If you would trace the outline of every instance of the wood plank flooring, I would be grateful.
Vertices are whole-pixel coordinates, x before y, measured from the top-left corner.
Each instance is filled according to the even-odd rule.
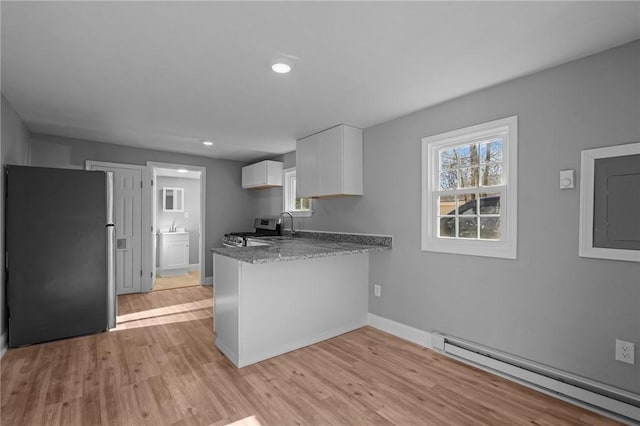
[[[157,276],[153,287],[153,291],[165,290],[200,285],[200,271],[192,271],[187,274],[183,275],[167,277],[161,277]]]
[[[109,332],[11,350],[1,359],[1,425],[176,425],[229,425],[240,426],[313,424],[334,425],[594,425],[618,424],[606,418],[468,366],[377,330],[367,327],[312,346],[241,369],[236,369],[214,346],[212,310],[212,291],[210,287],[191,287],[157,292],[119,296],[118,328]]]

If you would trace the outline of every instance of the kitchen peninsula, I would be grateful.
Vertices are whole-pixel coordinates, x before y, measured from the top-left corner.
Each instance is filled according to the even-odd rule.
[[[369,252],[390,249],[393,241],[389,236],[329,233],[304,231],[296,233],[296,238],[271,238],[264,240],[265,245],[252,247],[212,248],[214,259],[214,309],[216,345],[237,367],[242,367],[343,334],[367,324],[368,301]]]

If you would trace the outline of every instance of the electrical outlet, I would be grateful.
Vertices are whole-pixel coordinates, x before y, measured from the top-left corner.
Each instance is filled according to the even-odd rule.
[[[615,359],[619,361],[631,364],[635,364],[635,346],[633,343],[617,339],[616,338],[615,344],[616,342]]]
[[[381,285],[374,285],[374,296],[379,297],[381,297]]]

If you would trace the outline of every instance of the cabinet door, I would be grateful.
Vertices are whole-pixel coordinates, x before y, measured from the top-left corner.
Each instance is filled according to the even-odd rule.
[[[267,163],[263,161],[263,162],[258,163],[243,167],[242,170],[242,188],[248,188],[261,185],[265,185],[267,181]]]
[[[316,134],[298,141],[296,145],[296,188],[298,197],[309,197],[317,195],[318,185],[318,166],[319,146],[320,136]]]
[[[165,238],[162,245],[162,255],[161,268],[167,269],[185,267],[189,266],[189,247],[188,236],[185,238]]]
[[[317,195],[321,196],[341,194],[343,191],[342,187],[343,175],[343,155],[342,150],[343,130],[343,126],[338,126],[320,133],[318,169],[318,182]]]
[[[344,194],[357,195],[363,195],[363,147],[362,130],[348,126],[343,126],[342,153],[342,191]]]
[[[271,186],[283,186],[283,163],[269,160],[265,161],[266,165],[266,185]]]

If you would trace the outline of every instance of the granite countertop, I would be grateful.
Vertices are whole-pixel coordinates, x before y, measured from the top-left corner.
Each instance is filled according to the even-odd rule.
[[[310,231],[300,232],[302,238],[264,238],[270,245],[247,247],[229,247],[211,248],[213,253],[232,258],[246,263],[257,264],[298,260],[322,257],[363,253],[391,249],[391,237],[354,234],[345,234],[323,233],[319,235]]]

